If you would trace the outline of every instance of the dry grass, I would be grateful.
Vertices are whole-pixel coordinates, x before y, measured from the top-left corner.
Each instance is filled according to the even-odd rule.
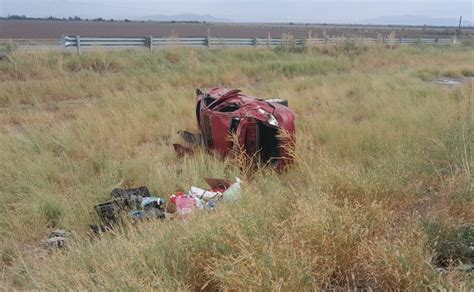
[[[470,47],[407,47],[390,49],[349,44],[342,46],[316,47],[305,51],[234,49],[218,51],[178,49],[156,52],[94,52],[82,55],[54,53],[12,54],[7,61],[0,62],[0,268],[0,287],[7,289],[119,289],[216,290],[309,290],[327,288],[419,289],[428,288],[470,289],[473,275],[454,271],[438,275],[434,266],[443,261],[466,261],[453,247],[462,240],[472,240],[474,216],[473,191],[473,86],[468,83],[458,88],[445,88],[428,81],[434,76],[446,74],[465,75],[474,69],[474,50]],[[236,87],[256,96],[286,98],[297,115],[297,133],[296,164],[285,173],[277,174],[268,169],[242,173],[233,160],[222,161],[203,151],[191,157],[177,158],[170,144],[178,140],[177,129],[195,130],[194,89],[216,85]],[[243,200],[233,204],[221,205],[215,214],[200,213],[185,221],[144,223],[98,239],[89,239],[87,225],[97,221],[92,206],[105,199],[113,187],[147,185],[154,193],[167,199],[175,190],[204,185],[203,177],[244,178]],[[70,228],[75,234],[66,250],[40,258],[35,246],[54,227]]]

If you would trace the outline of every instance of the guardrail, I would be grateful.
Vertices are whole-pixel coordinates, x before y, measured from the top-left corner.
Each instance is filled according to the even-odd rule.
[[[266,47],[289,46],[307,46],[321,44],[330,44],[348,42],[352,41],[370,44],[380,43],[392,45],[399,44],[413,44],[417,43],[437,45],[438,44],[445,45],[458,43],[456,38],[445,39],[435,38],[386,38],[382,39],[374,38],[348,38],[336,37],[314,38],[221,38],[207,37],[185,38],[175,38],[135,37],[126,38],[114,37],[92,37],[70,36],[63,36],[61,40],[64,47],[76,47],[79,54],[82,48],[92,47],[123,48],[133,48],[142,47],[152,50],[156,48],[183,47],[202,47],[213,48],[236,47]]]

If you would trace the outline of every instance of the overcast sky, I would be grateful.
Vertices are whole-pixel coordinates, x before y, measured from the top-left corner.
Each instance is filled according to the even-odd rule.
[[[422,15],[437,18],[443,18],[458,19],[461,14],[465,20],[473,21],[473,0],[436,0],[432,1],[424,0],[411,1],[407,0],[370,0],[358,1],[354,0],[332,1],[325,0],[301,1],[279,0],[275,1],[265,0],[250,1],[246,0],[180,0],[176,1],[144,0],[133,1],[119,0],[103,0],[99,1],[89,0],[0,0],[0,14],[4,16],[16,14],[38,17],[54,16],[58,17],[77,16],[84,18],[95,18],[99,17],[120,19],[127,18],[133,19],[153,15],[170,15],[191,13],[198,14],[208,14],[218,17],[231,19],[235,21],[282,22],[335,22],[350,23],[383,16],[414,15]]]

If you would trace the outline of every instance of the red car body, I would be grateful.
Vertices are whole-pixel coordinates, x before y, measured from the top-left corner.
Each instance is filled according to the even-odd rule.
[[[261,162],[280,168],[288,164],[293,160],[289,152],[294,145],[295,137],[295,115],[288,107],[272,100],[264,100],[242,94],[240,90],[217,87],[205,92],[197,90],[196,101],[196,113],[198,126],[201,130],[203,143],[207,148],[215,151],[224,156],[243,149],[248,157],[258,157]],[[235,134],[239,143],[238,147],[232,142],[231,134]],[[286,134],[280,135],[283,130]]]

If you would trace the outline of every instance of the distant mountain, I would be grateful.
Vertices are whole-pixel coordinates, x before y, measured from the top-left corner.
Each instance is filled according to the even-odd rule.
[[[232,22],[232,20],[228,19],[215,17],[211,15],[186,14],[181,14],[177,15],[156,15],[140,17],[139,20],[140,20],[162,21],[167,22],[175,21],[184,22],[190,21],[209,22]]]
[[[426,16],[414,15],[404,15],[402,16],[385,16],[374,18],[367,19],[359,22],[360,24],[391,25],[412,25],[421,26],[425,25],[440,26],[458,26],[459,22],[459,18],[435,18]],[[473,22],[465,20],[462,21],[462,26],[473,26],[474,24]]]

